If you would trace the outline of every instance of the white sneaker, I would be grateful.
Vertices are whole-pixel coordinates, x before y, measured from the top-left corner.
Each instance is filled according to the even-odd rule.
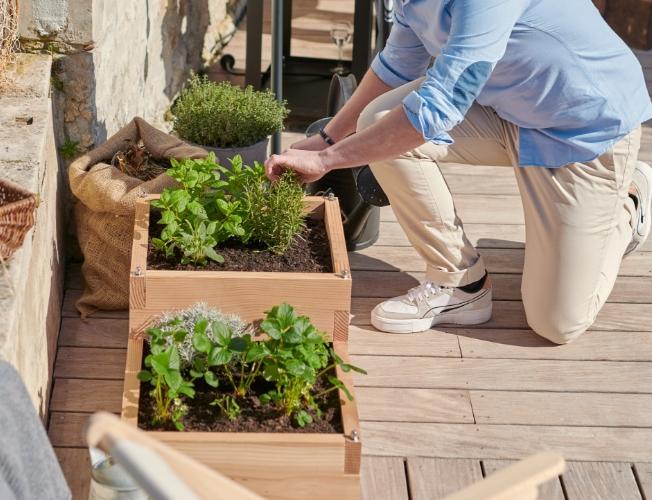
[[[633,174],[632,185],[635,191],[634,195],[637,199],[637,204],[636,219],[634,222],[632,240],[625,253],[625,256],[639,249],[645,242],[649,236],[652,220],[652,167],[646,163],[639,161]]]
[[[443,323],[463,325],[474,325],[484,323],[491,319],[492,311],[492,293],[490,281],[487,277],[484,287],[476,293],[467,293],[457,288],[442,287],[428,281],[419,286],[409,290],[407,294],[388,300],[377,305],[371,313],[371,323],[378,330],[390,333],[413,333],[428,330],[434,325]]]

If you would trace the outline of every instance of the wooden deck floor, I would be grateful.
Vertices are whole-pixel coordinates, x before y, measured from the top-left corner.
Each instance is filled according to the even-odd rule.
[[[652,254],[652,243],[624,262],[615,289],[591,331],[574,344],[558,347],[545,342],[528,330],[521,303],[520,286],[524,241],[522,209],[511,169],[487,167],[467,168],[448,166],[444,171],[471,239],[482,250],[494,282],[495,307],[492,322],[477,328],[445,328],[408,336],[394,336],[376,332],[369,325],[369,311],[378,301],[404,292],[422,277],[423,265],[398,226],[390,209],[384,210],[380,241],[373,248],[351,255],[354,289],[350,350],[355,363],[369,370],[369,376],[356,378],[358,403],[362,420],[363,454],[363,498],[370,500],[437,499],[472,482],[514,460],[542,450],[555,450],[571,461],[565,476],[548,484],[542,498],[576,500],[652,499]],[[118,413],[120,409],[127,329],[127,312],[99,313],[86,323],[81,321],[73,305],[83,284],[77,266],[69,269],[52,396],[49,435],[77,498],[86,498],[88,485],[88,461],[81,437],[82,424],[91,412],[102,410]],[[652,160],[652,129],[646,129],[641,159]],[[644,65],[652,67],[652,56],[640,54]],[[331,1],[345,11],[350,2]]]
[[[445,328],[408,336],[394,336],[374,331],[369,325],[369,311],[379,300],[402,293],[420,279],[423,265],[403,235],[390,210],[384,210],[380,241],[374,247],[351,255],[354,289],[350,350],[355,362],[370,372],[356,380],[364,443],[363,486],[366,499],[434,499],[467,484],[512,460],[543,449],[554,449],[573,462],[563,479],[549,486],[544,499],[640,499],[645,487],[652,497],[652,281],[652,243],[623,263],[617,286],[591,332],[570,346],[551,346],[527,329],[519,293],[524,239],[520,203],[510,169],[483,167],[463,172],[461,167],[444,168],[471,238],[482,250],[495,284],[495,313],[491,322],[476,328]],[[100,313],[83,323],[72,306],[83,284],[77,266],[69,269],[51,407],[49,434],[78,498],[83,497],[87,482],[81,427],[88,414],[99,409],[119,413],[127,333],[127,312]],[[652,157],[652,147],[642,155]]]

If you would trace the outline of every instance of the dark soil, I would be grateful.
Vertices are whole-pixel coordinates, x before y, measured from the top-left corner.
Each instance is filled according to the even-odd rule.
[[[285,253],[280,255],[266,249],[261,245],[252,244],[247,246],[235,241],[216,247],[216,251],[224,257],[224,263],[209,262],[204,266],[197,266],[190,264],[179,264],[180,256],[173,261],[166,259],[164,255],[156,252],[151,243],[151,237],[160,237],[163,226],[156,223],[160,218],[156,210],[152,210],[149,231],[150,241],[148,252],[147,265],[148,269],[177,270],[239,271],[246,272],[287,272],[328,273],[332,272],[332,264],[329,244],[323,220],[308,219],[304,230]]]
[[[338,391],[334,391],[317,399],[317,403],[322,412],[322,418],[302,428],[295,424],[293,420],[271,405],[263,405],[257,397],[272,387],[263,379],[259,379],[252,388],[257,395],[237,399],[242,412],[237,420],[231,421],[221,413],[219,407],[209,405],[218,397],[224,395],[220,390],[209,386],[202,381],[197,381],[195,387],[196,393],[193,399],[185,398],[184,402],[189,408],[182,421],[186,431],[231,432],[306,433],[343,433]],[[156,403],[151,395],[151,384],[141,382],[139,405],[138,427],[147,430],[176,430],[172,423],[166,426],[152,424]],[[327,386],[327,375],[319,380],[314,392],[318,392]],[[220,386],[228,387],[227,381],[220,381]]]

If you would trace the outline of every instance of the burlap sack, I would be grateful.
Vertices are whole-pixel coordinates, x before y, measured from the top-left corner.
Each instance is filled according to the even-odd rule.
[[[76,198],[74,210],[78,239],[84,258],[82,270],[86,285],[83,295],[75,304],[83,318],[99,310],[116,310],[129,308],[129,271],[134,219],[135,202],[143,194],[158,194],[165,188],[175,185],[175,181],[166,174],[145,182],[125,174],[110,164],[115,153],[124,149],[127,144],[141,140],[154,158],[204,158],[208,153],[199,147],[191,146],[177,138],[154,128],[141,118],[135,119],[100,146],[73,162],[69,169],[69,180],[72,191]]]

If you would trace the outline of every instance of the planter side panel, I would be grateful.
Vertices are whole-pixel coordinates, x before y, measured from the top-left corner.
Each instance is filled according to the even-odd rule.
[[[344,474],[344,441],[342,435],[288,434],[266,434],[180,433],[152,432],[151,435],[177,450],[218,471],[268,499],[297,499],[313,498],[354,500],[359,498],[359,474]]]
[[[146,297],[144,309],[134,308],[130,312],[132,333],[140,330],[161,313],[187,307],[199,302],[204,302],[225,312],[237,314],[249,322],[263,318],[266,311],[283,302],[291,303],[300,314],[307,314],[316,326],[327,333],[331,340],[335,332],[348,328],[348,315],[350,310],[351,280],[329,275],[314,275],[287,273],[253,273],[148,271],[145,280]]]

